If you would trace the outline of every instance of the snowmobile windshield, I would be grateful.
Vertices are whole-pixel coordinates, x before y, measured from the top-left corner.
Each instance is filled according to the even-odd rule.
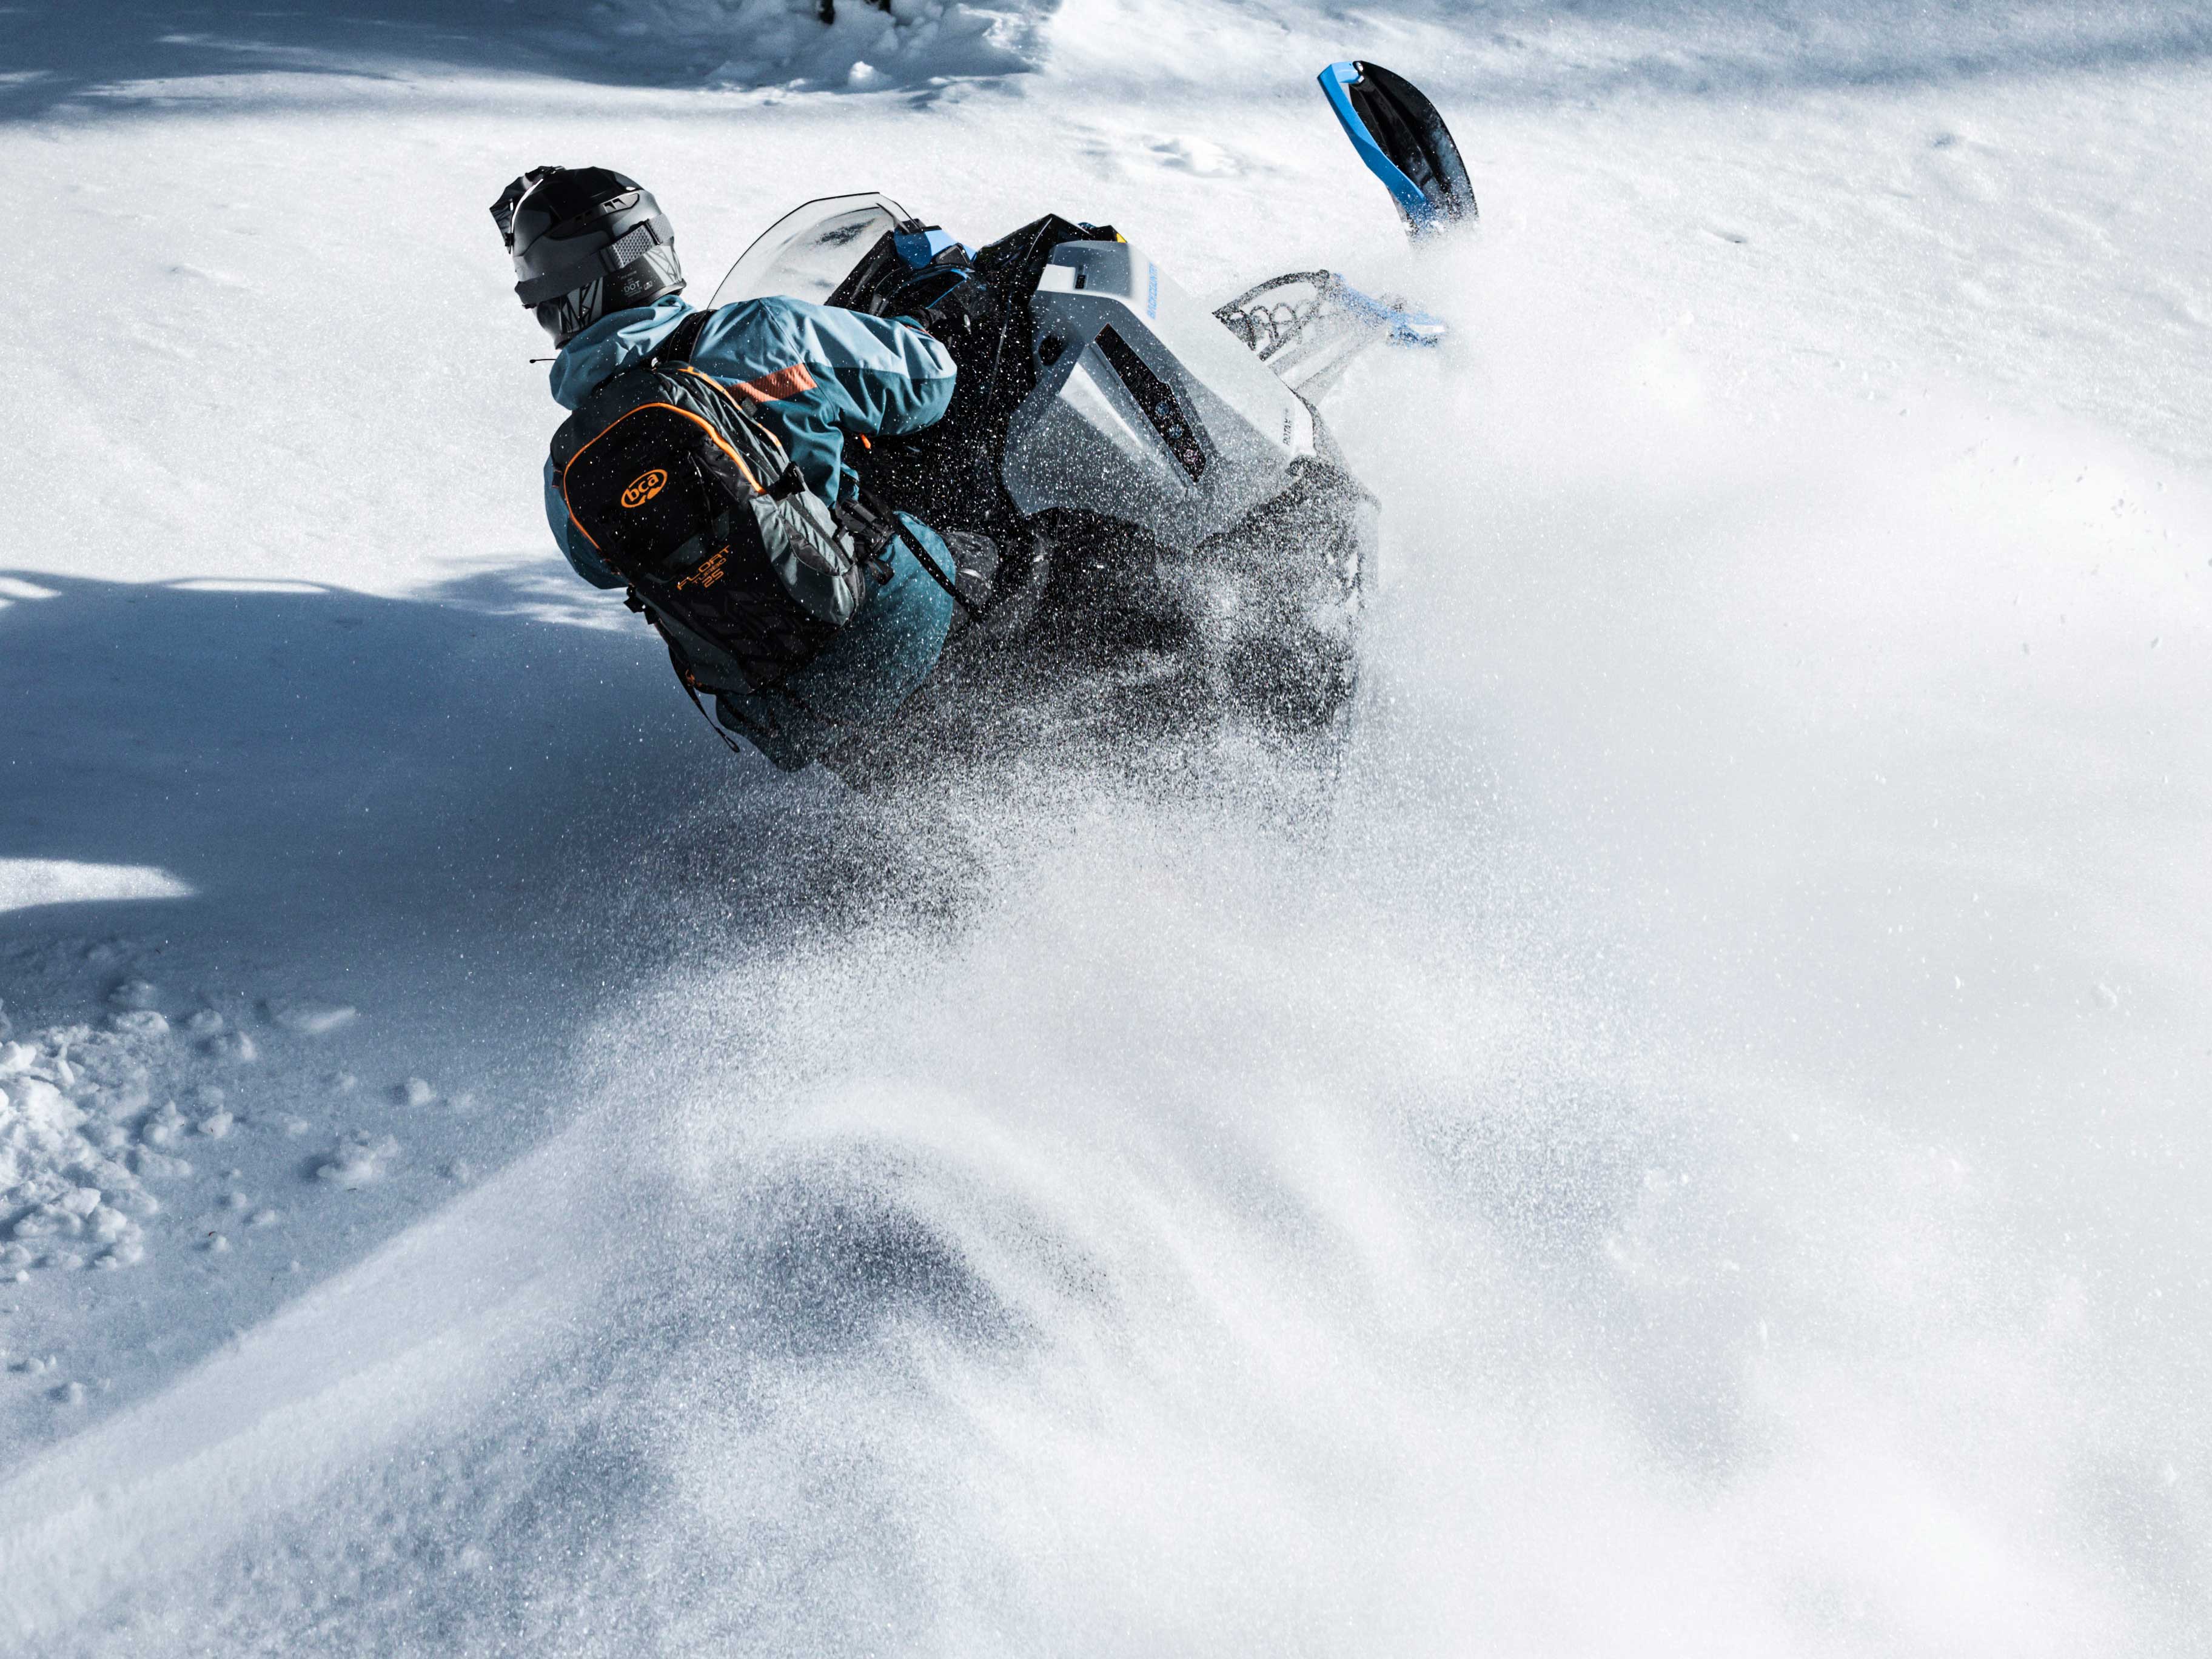
[[[909,217],[903,208],[886,197],[873,192],[820,198],[802,204],[773,225],[738,258],[712,295],[710,307],[769,295],[781,295],[819,303],[823,302],[886,232]]]

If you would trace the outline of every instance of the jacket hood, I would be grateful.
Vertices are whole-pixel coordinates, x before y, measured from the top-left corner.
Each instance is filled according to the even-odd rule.
[[[617,373],[648,356],[693,307],[678,295],[670,295],[647,305],[609,313],[574,336],[556,356],[550,375],[551,395],[562,407],[574,410],[600,385]]]

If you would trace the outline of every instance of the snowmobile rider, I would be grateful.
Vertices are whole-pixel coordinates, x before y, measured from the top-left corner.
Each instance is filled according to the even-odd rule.
[[[847,459],[847,443],[924,429],[943,416],[955,388],[955,363],[915,316],[879,317],[784,297],[758,297],[708,313],[682,360],[742,400],[745,410],[780,441],[805,484],[826,504],[853,501],[856,482]],[[685,285],[669,222],[651,193],[625,175],[603,167],[544,167],[518,178],[491,210],[514,260],[518,296],[558,345],[550,380],[554,400],[572,411],[612,376],[659,355],[696,309],[679,296]],[[764,688],[714,686],[718,717],[786,770],[803,768],[850,730],[886,720],[927,678],[990,571],[958,568],[943,538],[916,518],[896,514],[906,532],[889,543],[858,608],[805,665]],[[554,459],[548,458],[544,485],[548,523],[565,557],[583,580],[606,589],[626,586],[571,515]],[[962,567],[988,562],[989,544],[972,549],[963,538]],[[671,643],[679,673],[693,684],[681,651]]]

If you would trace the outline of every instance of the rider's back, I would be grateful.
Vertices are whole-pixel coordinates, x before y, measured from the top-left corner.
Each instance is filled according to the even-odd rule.
[[[944,415],[956,383],[953,362],[938,341],[904,323],[779,296],[750,300],[716,309],[689,354],[689,363],[726,386],[781,439],[812,489],[832,502],[845,495],[850,476],[842,454],[847,437],[904,434],[927,428]],[[550,386],[556,402],[572,410],[614,374],[651,356],[694,308],[672,295],[649,305],[607,315],[567,342],[554,361]],[[580,576],[603,588],[623,586],[570,526],[553,464],[549,458],[545,472],[547,514],[556,541]]]
[[[719,383],[781,441],[810,489],[829,502],[846,498],[853,483],[843,451],[848,439],[912,433],[941,417],[953,392],[955,368],[938,341],[903,322],[774,296],[739,302],[709,313],[688,355],[689,365]],[[781,765],[799,764],[835,741],[844,726],[884,719],[929,675],[951,623],[952,600],[902,540],[891,546],[890,574],[815,659],[774,690],[750,696],[726,690],[719,703],[726,723],[744,731]],[[574,410],[617,374],[652,358],[693,309],[673,295],[602,318],[567,341],[554,364],[550,385],[556,401]],[[566,557],[585,580],[604,587],[624,586],[570,517],[556,461],[549,457],[545,477],[548,520]],[[951,557],[928,528],[908,518],[908,532],[946,570]],[[780,740],[762,742],[763,728]]]

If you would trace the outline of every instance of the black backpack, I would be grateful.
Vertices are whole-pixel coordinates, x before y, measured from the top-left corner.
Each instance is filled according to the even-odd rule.
[[[745,693],[771,689],[815,659],[890,570],[884,552],[897,529],[888,514],[857,507],[836,511],[808,486],[775,435],[752,416],[737,396],[687,360],[712,312],[690,314],[652,356],[618,373],[590,394],[555,434],[550,450],[571,526],[630,587],[630,600],[663,635],[686,690]]]

